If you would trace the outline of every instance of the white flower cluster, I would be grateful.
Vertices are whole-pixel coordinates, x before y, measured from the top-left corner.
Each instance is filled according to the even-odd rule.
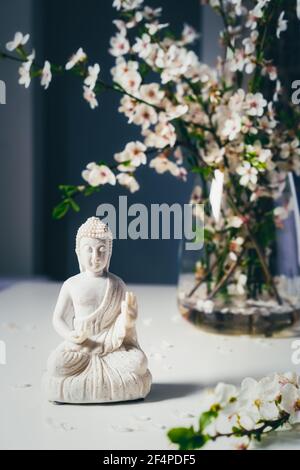
[[[114,0],[113,3],[113,8],[114,6],[117,10],[121,10],[128,11],[133,10],[139,7],[143,2],[143,0]]]
[[[261,92],[246,92],[241,88],[232,87],[235,73],[244,71],[249,74],[253,73],[258,66],[257,49],[260,38],[257,28],[268,6],[269,0],[260,0],[252,11],[243,7],[241,0],[222,2],[230,15],[245,16],[250,35],[239,42],[240,28],[231,30],[232,48],[227,48],[229,54],[226,61],[220,64],[218,70],[214,70],[201,63],[195,53],[186,47],[196,39],[197,35],[191,27],[185,25],[181,38],[175,39],[160,34],[169,24],[158,22],[159,10],[143,9],[141,3],[129,2],[125,9],[130,9],[133,14],[115,21],[118,30],[116,35],[111,41],[111,54],[116,57],[116,64],[112,71],[113,80],[126,94],[121,100],[120,112],[124,113],[130,122],[140,126],[142,134],[145,138],[144,143],[147,147],[162,149],[175,146],[178,139],[177,130],[171,121],[179,117],[184,121],[188,131],[193,132],[198,128],[209,128],[204,134],[206,145],[199,151],[205,163],[212,167],[225,165],[226,158],[231,171],[240,177],[240,184],[254,192],[253,199],[259,194],[259,175],[268,171],[277,170],[274,158],[279,159],[278,166],[283,170],[280,147],[273,154],[274,138],[273,133],[279,125],[275,117],[273,102],[267,102]],[[182,173],[176,161],[171,163],[168,154],[163,153],[151,161],[149,165],[161,173],[167,171],[176,176]],[[261,63],[262,75],[273,81],[277,80],[277,69],[267,60]],[[158,75],[159,82],[145,83],[141,68],[143,64]],[[129,32],[135,25],[144,23],[145,31],[131,42]],[[283,13],[278,19],[277,35],[284,31],[287,25]],[[299,163],[296,157],[285,166],[287,171],[291,169],[299,173]],[[245,144],[249,136],[258,135],[257,141],[250,145]],[[262,134],[267,134],[268,140],[265,147],[261,146]],[[214,9],[222,6],[218,0],[209,2]],[[228,91],[224,92],[224,70],[228,81]],[[278,96],[280,85],[278,81],[274,90],[274,97]],[[280,146],[290,145],[280,136]],[[122,2],[116,2],[117,8],[121,8]],[[171,89],[173,94],[173,99],[169,98]],[[130,60],[125,59],[130,52]],[[168,85],[168,94],[164,89]]]
[[[28,42],[30,38],[29,34],[24,35],[20,32],[16,32],[13,40],[8,42],[6,45],[6,49],[10,52],[12,52],[16,50],[20,52],[23,58],[26,59],[19,68],[19,84],[24,86],[25,88],[29,88],[31,81],[31,71],[35,58],[35,53],[34,49],[30,55],[26,54],[24,47]],[[41,86],[47,89],[52,79],[51,67],[50,62],[46,60],[43,68],[40,73],[41,77]]]

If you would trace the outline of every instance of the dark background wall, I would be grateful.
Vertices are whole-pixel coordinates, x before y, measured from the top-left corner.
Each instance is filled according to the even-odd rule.
[[[34,271],[33,260],[33,163],[34,158],[33,147],[33,110],[32,105],[33,93],[31,89],[24,91],[17,82],[17,68],[15,63],[0,61],[0,79],[6,83],[6,105],[0,105],[0,210],[1,217],[0,222],[0,275],[13,276],[17,275],[24,276],[30,275]],[[32,30],[32,0],[0,0],[0,43],[2,47],[12,38],[15,31],[20,30],[26,32]]]

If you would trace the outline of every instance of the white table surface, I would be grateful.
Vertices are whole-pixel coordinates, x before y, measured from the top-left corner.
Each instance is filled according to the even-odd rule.
[[[80,406],[70,405],[57,406],[47,402],[41,391],[41,379],[49,352],[59,344],[60,339],[53,330],[51,322],[53,310],[60,286],[54,283],[40,282],[21,282],[0,292],[0,340],[5,341],[7,350],[7,365],[0,365],[0,449],[7,449],[167,449],[171,448],[166,435],[166,428],[196,424],[200,409],[204,406],[201,390],[220,381],[238,383],[246,376],[260,377],[271,372],[297,370],[291,363],[291,339],[276,339],[268,340],[217,336],[203,333],[179,317],[176,304],[176,288],[161,286],[129,286],[138,296],[139,308],[138,331],[140,343],[149,358],[149,367],[153,375],[152,391],[145,401],[117,404]],[[278,433],[274,438],[266,440],[263,448],[274,449],[300,449],[299,433]]]

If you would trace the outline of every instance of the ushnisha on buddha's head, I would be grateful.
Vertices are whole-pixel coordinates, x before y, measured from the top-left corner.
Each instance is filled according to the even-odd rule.
[[[81,225],[77,233],[76,240],[76,252],[78,259],[80,270],[81,272],[85,271],[96,275],[100,275],[103,273],[108,271],[112,250],[112,242],[113,238],[112,233],[108,226],[97,217],[91,217],[82,225]]]

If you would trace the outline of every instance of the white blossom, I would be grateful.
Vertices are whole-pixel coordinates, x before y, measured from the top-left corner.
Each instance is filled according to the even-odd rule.
[[[242,247],[244,243],[244,238],[240,237],[238,237],[231,240],[229,248],[230,248],[229,257],[231,260],[235,262],[238,258],[236,254],[240,252]]]
[[[282,399],[280,403],[280,407],[286,412],[290,414],[289,422],[292,424],[296,424],[300,423],[300,390],[294,385],[290,383],[283,386],[281,393],[282,395]]]
[[[244,46],[245,53],[248,55],[249,55],[255,52],[257,39],[258,39],[259,35],[257,30],[253,31],[252,30],[250,37],[244,39],[242,42]]]
[[[18,83],[25,86],[25,88],[29,88],[31,81],[31,69],[33,62],[35,58],[35,51],[33,50],[31,54],[27,57],[27,61],[22,63],[22,64],[18,71],[19,73],[19,79]]]
[[[228,104],[229,109],[233,112],[236,112],[241,113],[243,110],[245,103],[245,99],[246,95],[244,90],[242,89],[238,89],[230,98]]]
[[[158,116],[157,113],[153,107],[145,104],[144,103],[140,103],[136,106],[134,114],[131,117],[129,121],[141,126],[143,130],[147,129],[152,125],[156,124],[158,120]]]
[[[121,33],[117,33],[114,37],[111,38],[110,42],[110,46],[111,46],[109,50],[110,54],[116,57],[119,57],[124,55],[128,53],[130,49],[130,44],[127,38]]]
[[[267,75],[271,81],[276,81],[278,76],[277,69],[274,65],[270,64],[266,64],[265,66],[264,64],[262,71],[263,75]]]
[[[176,161],[177,165],[181,165],[183,162],[184,157],[183,155],[182,148],[178,146],[175,150],[173,154],[174,158]]]
[[[272,0],[258,0],[258,4],[259,8],[263,9],[264,8],[268,5],[267,4]]]
[[[19,69],[19,79],[18,83],[25,86],[25,88],[28,88],[30,86],[31,80],[30,67],[27,65],[30,65],[26,62],[27,63],[23,63],[23,64]]]
[[[251,116],[257,116],[261,117],[264,113],[264,109],[267,105],[268,104],[261,93],[256,93],[254,94],[250,93],[246,95],[246,99],[245,104],[247,114]]]
[[[263,14],[263,9],[265,5],[268,2],[259,1],[255,7],[254,8],[254,9],[249,12],[248,19],[245,26],[251,29],[256,29],[258,24],[258,21],[262,18]]]
[[[130,71],[121,78],[118,79],[118,83],[122,86],[124,90],[132,94],[136,94],[136,93],[139,89],[140,85],[142,81],[141,75],[137,72]]]
[[[128,116],[129,122],[132,122],[132,118],[138,105],[137,101],[127,95],[124,95],[121,99],[120,103],[120,107],[118,108],[119,112],[124,113],[127,118]]]
[[[113,8],[114,6],[117,10],[130,11],[138,8],[142,5],[144,0],[114,0],[113,3]]]
[[[258,132],[257,126],[255,126],[252,120],[247,116],[242,116],[241,121],[242,124],[241,129],[242,133],[247,134],[257,134]],[[268,124],[269,126],[269,122],[268,120]]]
[[[230,142],[235,139],[241,131],[242,121],[241,123],[241,118],[240,114],[236,112],[232,112],[227,108],[220,107],[217,113],[218,131],[222,139],[229,139]]]
[[[216,432],[222,434],[226,435],[231,433],[233,428],[238,426],[238,416],[235,414],[225,414],[225,412],[221,412],[215,421],[214,425]],[[220,445],[220,441],[218,444]]]
[[[67,63],[65,67],[66,70],[70,70],[71,69],[76,65],[81,62],[85,61],[87,59],[87,55],[86,54],[83,50],[82,48],[79,48],[75,54],[73,54]]]
[[[114,155],[115,160],[120,163],[129,162],[130,167],[138,167],[142,164],[146,164],[147,160],[146,153],[147,147],[143,143],[139,141],[134,141],[136,142],[131,142],[127,143],[125,149],[121,152]],[[124,164],[120,169],[123,171],[129,171]]]
[[[170,103],[165,103],[164,102],[166,111],[161,113],[160,114],[160,120],[171,121],[179,118],[179,117],[183,118],[182,117],[187,114],[189,109],[187,105],[174,105]]]
[[[280,154],[281,158],[286,159],[293,157],[300,158],[300,143],[298,138],[294,138],[291,142],[283,142],[281,145],[281,149]]]
[[[141,38],[137,37],[136,40],[135,44],[133,45],[132,50],[141,58],[146,59],[150,55],[152,51],[152,47],[151,38],[148,34],[144,33]]]
[[[275,217],[275,223],[277,227],[282,227],[282,222],[288,218],[290,213],[290,209],[291,209],[289,206],[285,207],[281,207],[279,206],[275,208],[273,212]]]
[[[235,451],[248,450],[250,447],[250,441],[249,437],[245,436],[239,438],[235,437],[230,437],[222,436],[224,437],[220,437],[215,441],[210,441],[206,444],[205,448],[206,450],[210,450],[217,451],[215,450]],[[230,422],[232,423],[232,418]]]
[[[159,105],[163,99],[165,94],[163,90],[161,90],[159,84],[155,83],[151,83],[149,84],[141,85],[139,92],[140,94],[140,98],[147,102],[148,103],[155,105]]]
[[[242,186],[247,186],[251,187],[251,185],[255,186],[257,182],[258,178],[257,176],[258,174],[258,170],[254,167],[252,167],[250,163],[246,161],[236,169],[237,175],[238,173],[241,177],[239,181]]]
[[[89,104],[91,108],[92,109],[96,109],[94,108],[98,107],[98,103],[95,92],[89,87],[85,86],[83,87],[84,91],[83,96],[84,98]]]
[[[271,161],[272,155],[272,153],[270,149],[263,148],[261,143],[260,141],[256,141],[255,140],[254,145],[247,145],[246,148],[246,154],[252,159],[255,164],[260,163],[264,164],[260,166],[258,164],[258,170],[263,172],[265,168],[266,168],[270,170],[274,169],[273,165]]]
[[[202,198],[203,192],[202,187],[199,185],[198,185],[194,187],[190,200],[190,204],[199,204],[202,202]],[[202,267],[202,262],[201,265]],[[198,261],[197,263],[199,263]]]
[[[51,84],[52,76],[51,69],[51,65],[49,61],[45,61],[44,66],[42,71],[41,82],[41,86],[42,86],[46,89],[48,89],[50,82]]]
[[[144,17],[142,12],[140,11],[135,11],[133,15],[126,23],[126,28],[129,29],[136,27],[143,19]]]
[[[227,221],[227,225],[228,227],[239,228],[243,225],[244,222],[242,218],[237,216],[230,216]]]
[[[246,54],[244,49],[236,49],[235,51],[228,60],[230,70],[233,72],[239,71],[242,72],[245,66],[246,62],[247,59]]]
[[[214,402],[220,405],[222,409],[223,408],[227,406],[232,400],[232,399],[236,399],[238,395],[238,389],[234,385],[226,384],[221,382],[215,387],[214,392]]]
[[[256,61],[256,56],[252,55],[251,55],[247,57],[245,63],[245,72],[248,74],[252,74],[254,71],[257,64]]]
[[[279,95],[282,94],[283,89],[282,86],[281,81],[279,80],[276,81],[276,86],[275,91],[273,96],[273,100],[274,102],[278,102],[279,100]]]
[[[149,21],[154,19],[160,16],[162,11],[162,8],[160,7],[154,9],[148,6],[145,6],[143,11],[143,15],[145,19]]]
[[[220,148],[217,144],[214,143],[214,144],[207,146],[206,149],[202,149],[201,154],[204,161],[210,165],[220,164],[223,160],[225,152],[225,148],[224,147]]]
[[[192,26],[185,23],[184,26],[181,37],[181,44],[184,45],[193,43],[199,36],[199,34]]]
[[[283,387],[283,386],[287,384],[291,384],[299,388],[300,384],[300,377],[296,374],[298,373],[294,372],[290,371],[291,372],[286,372],[282,374],[276,374],[278,379],[279,384]]]
[[[132,61],[134,60],[127,61],[122,57],[118,57],[116,60],[116,66],[111,69],[111,73],[113,77],[114,81],[118,82],[118,80],[122,78],[123,75],[128,73],[131,72],[137,72],[139,68],[139,65],[137,61]]]
[[[18,47],[23,46],[27,43],[30,37],[30,35],[28,34],[24,35],[20,32],[16,32],[13,40],[9,42],[7,42],[6,47],[7,50],[11,52],[18,48]]]
[[[182,181],[185,182],[187,181],[188,174],[187,169],[182,166],[177,167],[179,168],[179,172],[178,173],[177,178]],[[178,164],[178,162],[175,163]]]
[[[160,156],[156,157],[150,161],[149,166],[150,168],[154,168],[158,174],[162,174],[168,172],[169,172],[174,176],[178,177],[179,175],[179,168],[174,162],[170,161],[167,157],[163,156]]]
[[[154,131],[147,129],[142,132],[145,137],[145,145],[148,147],[154,147],[162,149],[167,146],[173,147],[175,145],[177,138],[176,132],[174,127],[171,123],[165,122],[160,122],[155,126]]]
[[[254,429],[256,425],[261,419],[266,420],[276,420],[279,415],[279,409],[274,401],[280,396],[280,388],[276,374],[262,379],[259,382],[251,378],[244,379],[241,385],[241,390],[238,399],[239,406],[242,410],[239,414],[240,418],[240,424],[247,430]]]
[[[116,65],[111,71],[114,81],[120,85],[123,89],[129,93],[138,95],[138,91],[140,87],[142,81],[142,77],[138,71],[138,66],[139,66],[138,62],[134,61],[130,61],[126,62],[124,58],[120,57],[117,60]]]
[[[161,78],[162,83],[165,84],[171,81],[177,81],[179,77],[183,75],[188,78],[192,77],[192,71],[199,66],[199,61],[197,55],[192,51],[190,51],[183,47],[180,47],[175,44],[171,44],[167,51],[159,50],[155,61],[155,65],[159,68],[162,69]]]
[[[277,125],[277,121],[273,119],[271,119],[266,115],[264,115],[259,121],[259,125],[262,130],[269,134],[272,134]]]
[[[285,31],[287,30],[288,24],[287,20],[283,18],[285,13],[286,12],[282,11],[278,19],[278,23],[276,33],[277,38],[280,38],[280,34]]]
[[[113,20],[113,24],[116,26],[119,31],[119,32],[124,38],[127,34],[127,25],[124,20],[116,19],[118,20]]]
[[[146,25],[145,25],[151,37],[152,36],[156,34],[156,33],[162,29],[163,29],[169,26],[169,23],[160,24],[158,21],[154,21],[151,23],[146,23]]]
[[[139,190],[139,185],[134,176],[130,175],[126,173],[119,173],[116,178],[119,184],[126,187],[132,193],[133,193]]]
[[[92,90],[94,90],[95,87],[97,82],[100,71],[100,67],[98,63],[96,63],[92,66],[89,66],[88,69],[88,74],[84,81],[84,84]]]

